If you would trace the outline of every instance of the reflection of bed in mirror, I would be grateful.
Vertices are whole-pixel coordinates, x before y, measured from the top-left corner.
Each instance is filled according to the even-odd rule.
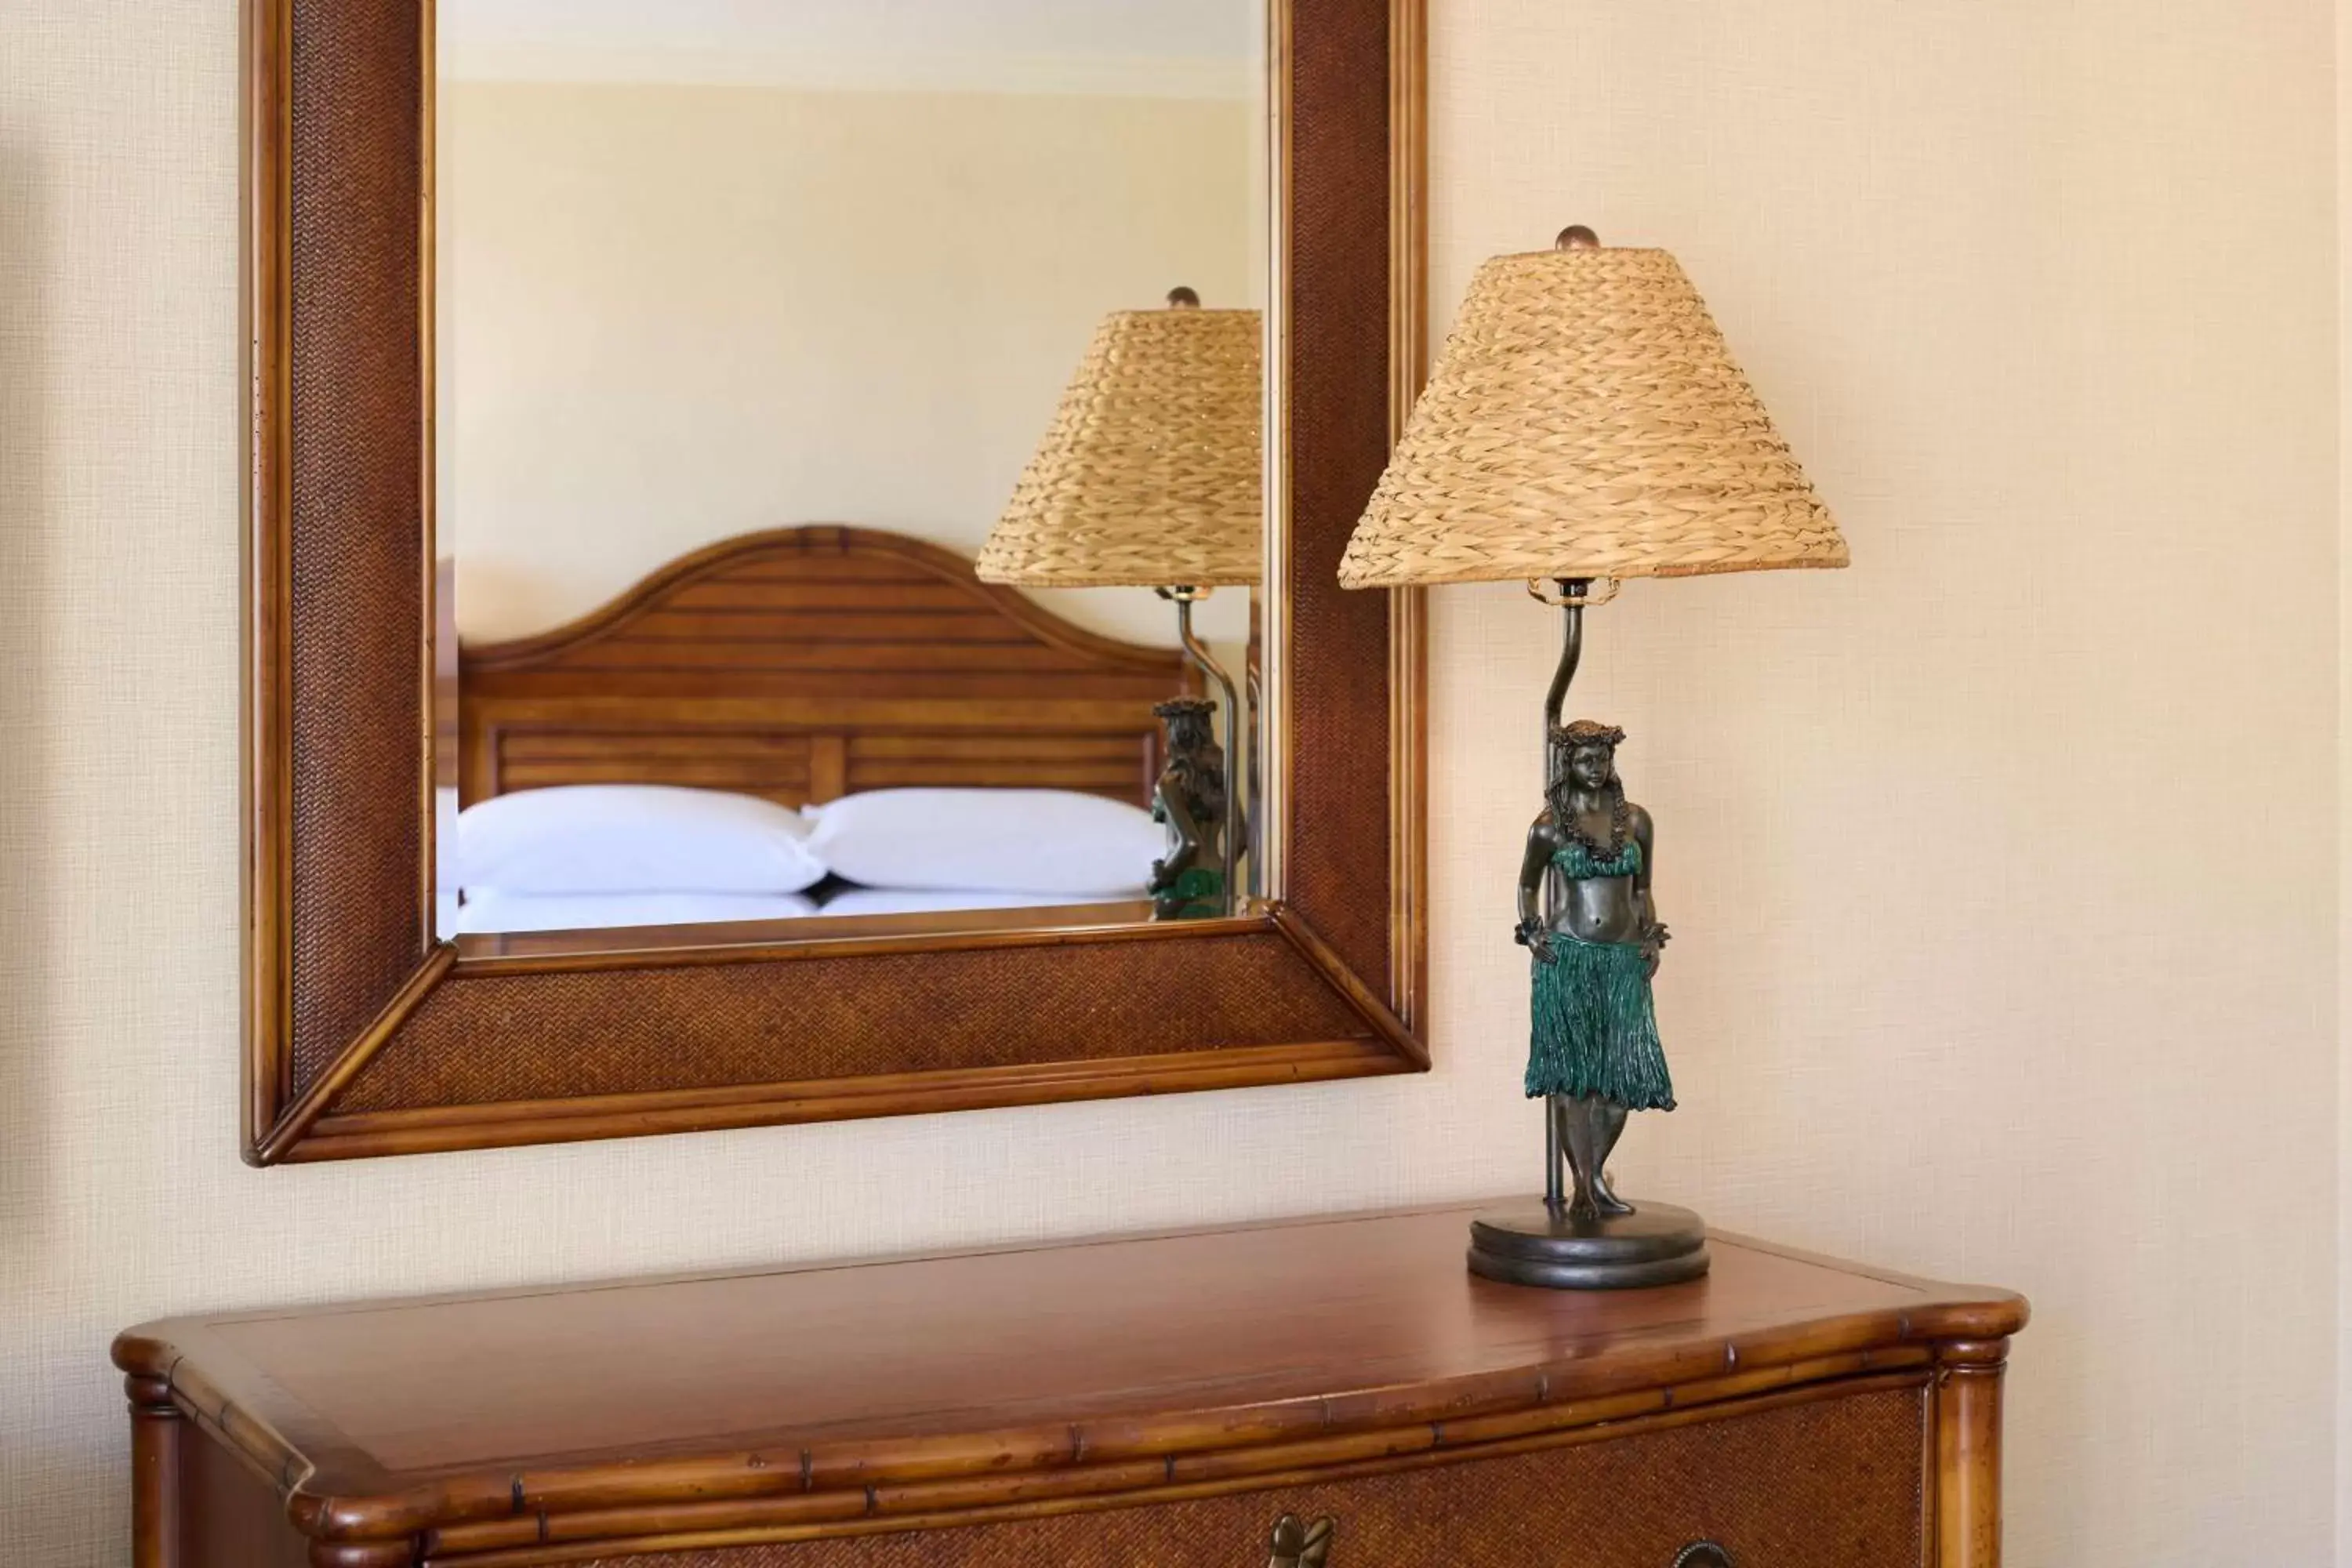
[[[1161,763],[1155,703],[1199,686],[1181,652],[1120,642],[1070,624],[1017,592],[980,584],[969,562],[934,543],[889,532],[824,524],[748,534],[692,552],[576,622],[527,638],[461,647],[456,676],[459,873],[472,909],[456,929],[477,931],[686,925],[850,914],[936,926],[961,909],[1080,905],[1133,896],[1125,881],[1072,893],[1090,879],[1072,871],[1024,879],[1020,867],[1090,829],[1131,843]],[[462,861],[479,825],[528,792],[537,805],[598,790],[600,856],[634,832],[701,834],[707,805],[719,806],[724,833],[813,816],[815,837],[855,818],[865,831],[891,831],[890,800],[927,806],[976,814],[968,834],[988,870],[960,867],[926,887],[899,865],[876,887],[832,874],[808,889],[750,879],[742,886],[562,888],[571,898],[484,897]],[[679,790],[703,792],[684,825],[632,819],[633,801],[676,802]],[[1000,792],[983,795],[891,796],[912,790]]]

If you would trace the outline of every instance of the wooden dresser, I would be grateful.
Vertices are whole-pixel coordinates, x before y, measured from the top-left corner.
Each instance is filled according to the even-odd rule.
[[[1990,1568],[1999,1562],[1999,1396],[2007,1337],[2025,1323],[2024,1301],[2002,1291],[1942,1286],[1718,1237],[1708,1279],[1651,1291],[1581,1295],[1487,1284],[1463,1268],[1467,1210],[1449,1208],[947,1258],[179,1320],[133,1329],[115,1343],[131,1399],[138,1568],[495,1568],[625,1562],[635,1568],[1253,1568],[1270,1560],[1313,1568]]]

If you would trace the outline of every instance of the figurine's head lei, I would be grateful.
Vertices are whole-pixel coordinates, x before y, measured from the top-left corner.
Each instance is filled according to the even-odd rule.
[[[1177,697],[1156,704],[1152,710],[1155,716],[1166,721],[1191,721],[1205,722],[1213,712],[1213,704],[1205,699],[1192,697]]]
[[[1198,796],[1193,808],[1217,817],[1224,812],[1227,797],[1222,750],[1214,740],[1210,721],[1214,710],[1213,702],[1198,697],[1180,697],[1156,703],[1152,712],[1166,722],[1170,742],[1162,784],[1171,773],[1184,790]]]
[[[1154,714],[1165,721],[1169,739],[1168,764],[1190,774],[1202,766],[1221,763],[1223,753],[1214,738],[1211,720],[1214,711],[1213,703],[1197,697],[1181,697],[1162,701],[1153,708]]]
[[[1577,720],[1566,725],[1552,727],[1549,732],[1552,745],[1564,751],[1590,745],[1601,745],[1612,750],[1625,740],[1625,732],[1622,728],[1588,720]]]
[[[1576,750],[1591,745],[1606,749],[1609,759],[1604,792],[1616,797],[1622,817],[1623,789],[1615,763],[1615,748],[1625,739],[1622,729],[1588,720],[1579,720],[1563,726],[1555,726],[1549,730],[1552,751],[1549,760],[1546,793],[1556,818],[1565,822],[1570,819],[1567,804],[1574,787],[1566,761]]]
[[[1564,838],[1584,845],[1594,856],[1612,859],[1622,854],[1631,825],[1631,814],[1615,763],[1615,748],[1625,739],[1622,729],[1585,719],[1550,728],[1552,752],[1547,771],[1547,816]],[[1576,804],[1577,788],[1567,760],[1578,750],[1586,747],[1604,748],[1608,758],[1605,781],[1600,790],[1611,807],[1611,832],[1606,845],[1590,838],[1579,825]]]

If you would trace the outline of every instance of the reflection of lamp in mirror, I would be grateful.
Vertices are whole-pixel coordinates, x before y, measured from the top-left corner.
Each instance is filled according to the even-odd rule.
[[[1627,797],[1615,763],[1622,731],[1588,719],[1561,726],[1562,704],[1580,658],[1582,607],[1608,600],[1619,579],[1847,564],[1840,533],[1729,354],[1705,305],[1673,258],[1660,249],[1605,249],[1581,226],[1563,232],[1554,251],[1493,258],[1475,275],[1453,334],[1343,558],[1339,581],[1350,588],[1524,579],[1534,595],[1564,612],[1564,648],[1543,710],[1546,784],[1519,872],[1517,939],[1533,952],[1528,1096],[1546,1100],[1547,1174],[1544,1206],[1481,1215],[1473,1225],[1472,1269],[1508,1282],[1572,1288],[1666,1284],[1706,1270],[1705,1231],[1696,1214],[1666,1205],[1627,1205],[1611,1191],[1604,1166],[1631,1110],[1672,1110],[1675,1098],[1652,1007],[1651,984],[1665,938],[1651,894],[1654,825]]]
[[[1193,631],[1192,606],[1218,586],[1255,586],[1263,577],[1261,312],[1202,309],[1192,289],[1177,289],[1164,310],[1115,312],[1101,323],[1062,399],[1057,415],[978,558],[978,575],[986,582],[1032,588],[1149,586],[1174,604],[1181,646],[1216,687],[1223,705],[1226,766],[1239,756],[1240,702],[1233,680]],[[1237,862],[1246,834],[1239,790],[1225,787],[1223,798],[1222,908],[1233,908],[1238,894]]]

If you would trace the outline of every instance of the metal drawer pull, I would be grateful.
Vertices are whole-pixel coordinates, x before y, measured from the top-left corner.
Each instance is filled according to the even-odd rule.
[[[1675,1559],[1672,1568],[1734,1568],[1731,1558],[1726,1550],[1715,1542],[1703,1541],[1685,1546]]]
[[[1277,1520],[1271,1533],[1271,1557],[1268,1568],[1325,1568],[1337,1521],[1329,1518],[1318,1519],[1311,1524],[1303,1523],[1296,1515],[1285,1514]]]

